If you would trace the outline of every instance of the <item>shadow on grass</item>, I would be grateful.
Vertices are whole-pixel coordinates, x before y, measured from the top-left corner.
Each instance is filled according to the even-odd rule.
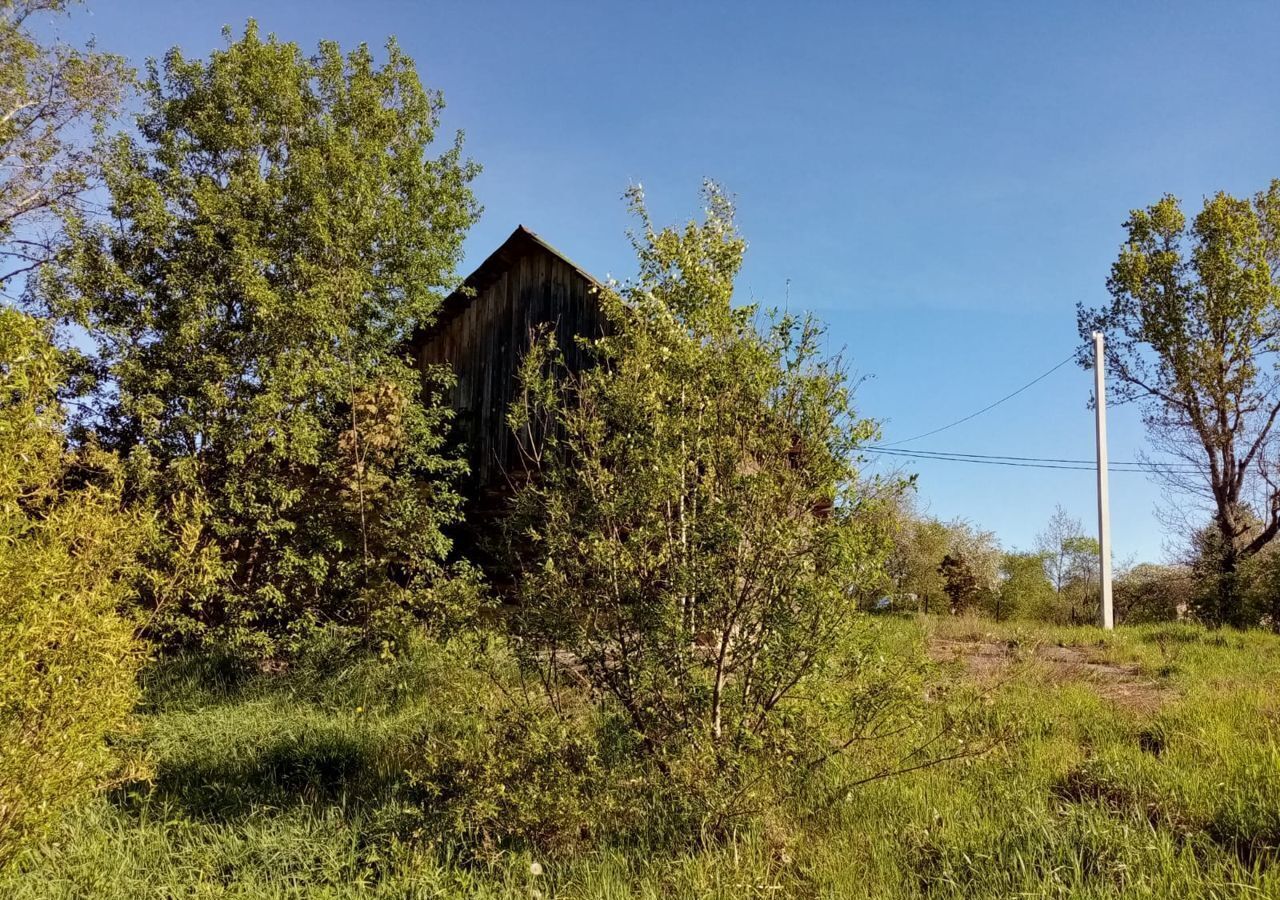
[[[1234,856],[1247,871],[1263,871],[1280,863],[1280,813],[1273,808],[1260,806],[1237,810],[1221,810],[1206,821],[1189,815],[1172,804],[1145,797],[1134,788],[1097,777],[1086,768],[1076,768],[1069,772],[1051,792],[1060,800],[1074,804],[1091,804],[1116,817],[1132,815],[1145,818],[1152,827],[1166,830],[1180,846],[1190,843],[1200,835],[1223,851]]]
[[[136,751],[147,763],[152,778],[119,786],[112,794],[111,800],[122,809],[143,816],[148,806],[159,805],[205,821],[230,821],[299,806],[330,807],[357,814],[409,796],[412,789],[404,772],[408,754],[420,745],[416,739],[420,722],[384,719],[401,703],[390,698],[389,680],[412,682],[413,673],[365,661],[336,658],[271,672],[231,657],[194,654],[165,661],[150,671],[145,680],[145,726],[136,741]],[[364,715],[364,706],[376,697],[378,714]]]
[[[190,653],[164,660],[144,670],[142,681],[145,712],[176,708],[195,708],[212,703],[223,702],[241,697],[257,679],[258,674],[250,664],[229,655]]]
[[[156,761],[151,781],[125,784],[115,790],[111,800],[122,809],[141,815],[148,805],[157,803],[196,819],[228,822],[300,805],[338,807],[346,813],[359,813],[384,805],[394,799],[406,800],[412,786],[378,739],[365,735],[318,729],[311,732],[281,735],[258,746],[227,753],[213,746],[207,752]]]

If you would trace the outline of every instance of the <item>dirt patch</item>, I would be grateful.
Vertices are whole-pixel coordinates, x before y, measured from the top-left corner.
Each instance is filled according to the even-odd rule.
[[[927,653],[935,662],[946,663],[961,661],[971,673],[984,681],[996,678],[1018,658],[1016,646],[1004,643],[976,641],[965,641],[935,638],[930,638],[927,645]]]
[[[1007,642],[934,638],[928,641],[928,653],[934,661],[946,663],[959,662],[979,681],[993,681],[1004,675],[1015,663],[1035,661],[1052,681],[1073,681],[1086,683],[1103,698],[1141,712],[1153,712],[1171,695],[1169,688],[1142,674],[1138,666],[1113,663],[1100,658],[1088,648],[1071,646],[1047,645],[1024,646]]]

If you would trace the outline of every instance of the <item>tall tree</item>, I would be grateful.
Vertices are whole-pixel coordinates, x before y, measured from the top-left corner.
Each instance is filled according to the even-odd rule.
[[[5,291],[11,282],[47,261],[57,244],[63,216],[82,212],[82,196],[99,175],[99,153],[91,133],[116,114],[133,74],[122,58],[57,42],[42,41],[37,32],[40,22],[67,13],[76,0],[0,0],[0,291]]]
[[[390,40],[381,66],[366,45],[344,54],[330,41],[309,57],[294,44],[262,37],[251,21],[241,37],[205,60],[184,58],[177,49],[150,66],[137,133],[116,138],[105,166],[112,222],[73,228],[72,245],[41,283],[41,298],[54,313],[88,330],[101,383],[93,428],[128,460],[132,491],[165,509],[170,542],[159,549],[149,594],[158,632],[174,639],[213,639],[265,654],[287,649],[313,627],[335,625],[364,629],[423,600],[449,547],[441,528],[457,514],[442,445],[447,413],[437,402],[420,403],[421,381],[403,347],[413,329],[432,315],[451,280],[465,231],[477,214],[469,183],[476,168],[461,157],[461,136],[432,158],[443,99],[421,87],[413,62]]]
[[[1280,406],[1277,354],[1280,350],[1280,288],[1274,274],[1280,258],[1280,179],[1248,200],[1219,193],[1208,199],[1189,225],[1178,200],[1168,195],[1148,208],[1132,211],[1125,225],[1129,235],[1107,281],[1112,303],[1099,309],[1078,309],[1079,330],[1083,339],[1096,330],[1106,334],[1108,374],[1116,400],[1142,400],[1148,432],[1156,443],[1195,470],[1194,478],[1164,470],[1172,484],[1198,493],[1209,501],[1221,543],[1217,601],[1205,616],[1212,622],[1246,624],[1235,575],[1240,563],[1266,546],[1280,530],[1280,487],[1277,483],[1275,425]],[[1249,527],[1253,517],[1263,523],[1258,529]]]
[[[644,230],[634,239],[641,269],[635,282],[600,293],[613,333],[591,344],[600,364],[579,374],[561,371],[545,343],[525,360],[523,400],[511,414],[514,427],[543,438],[527,455],[534,475],[518,494],[514,536],[525,551],[519,585],[526,602],[518,625],[535,662],[550,676],[563,650],[580,660],[594,689],[619,705],[649,747],[677,738],[716,748],[742,747],[784,736],[786,702],[827,669],[860,630],[854,587],[879,579],[884,543],[861,513],[878,496],[859,475],[853,453],[877,428],[854,414],[842,367],[820,357],[821,331],[810,321],[782,315],[760,330],[755,307],[733,305],[734,282],[745,251],[727,198],[711,185],[705,221],[659,230],[650,223],[638,192],[631,196]]]
[[[1061,505],[1057,505],[1045,528],[1036,538],[1037,550],[1044,560],[1045,573],[1059,601],[1059,615],[1074,624],[1091,621],[1098,604],[1097,594],[1099,581],[1099,546],[1097,540],[1085,534],[1080,520],[1070,515]]]
[[[958,553],[947,553],[940,562],[938,570],[944,581],[944,591],[950,600],[950,614],[959,615],[969,610],[978,600],[980,592],[979,581],[965,557]]]

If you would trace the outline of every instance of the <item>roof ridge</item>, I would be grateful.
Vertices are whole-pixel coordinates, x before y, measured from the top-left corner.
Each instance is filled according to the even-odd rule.
[[[508,237],[492,252],[445,297],[430,325],[422,326],[415,330],[415,343],[426,333],[438,328],[458,313],[473,294],[467,291],[478,293],[488,279],[495,278],[502,272],[509,269],[517,256],[518,245],[528,242],[559,259],[590,284],[597,287],[603,287],[603,283],[557,248],[525,225],[519,223]]]
[[[590,282],[597,285],[603,284],[583,267],[536,232],[522,224],[518,224],[516,229],[508,239],[509,242],[516,234],[523,234],[534,241],[544,249],[558,257]]]

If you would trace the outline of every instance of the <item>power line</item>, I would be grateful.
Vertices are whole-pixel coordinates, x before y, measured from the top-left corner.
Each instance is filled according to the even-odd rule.
[[[1097,471],[1097,462],[1092,459],[1060,458],[968,453],[952,451],[901,449],[901,445],[943,432],[973,419],[997,407],[1022,393],[1077,358],[1074,352],[1046,371],[992,403],[970,414],[940,427],[897,441],[862,447],[859,451],[908,459],[937,460],[1012,467],[1052,469],[1076,471]],[[1186,463],[1147,463],[1131,461],[1112,461],[1107,466],[1107,471],[1142,473],[1164,472],[1169,474],[1192,473],[1200,471],[1199,467]]]
[[[894,447],[942,432],[973,419],[1013,398],[1044,379],[1068,363],[1075,359],[1075,352],[1060,362],[1047,371],[1010,393],[991,404],[967,416],[935,429],[908,438],[882,445],[886,447]]]
[[[1075,471],[1096,471],[1096,463],[1086,460],[1002,456],[903,450],[884,447],[862,447],[859,451],[902,458],[939,461],[946,461],[1012,467],[1051,469]],[[1192,468],[1179,469],[1172,466],[1152,465],[1133,462],[1114,462],[1109,464],[1108,469],[1115,472],[1146,473],[1157,471],[1197,471]]]
[[[1050,469],[1055,469],[1075,471],[1092,471],[1084,466],[1045,463],[1021,462],[938,456],[926,456],[890,450],[870,448],[861,448],[865,452],[883,454],[902,458],[919,459],[937,461],[946,461],[1012,467]]]
[[[908,450],[893,448],[889,445],[870,445],[859,449],[867,451],[916,456],[924,458],[951,458],[956,457],[973,459],[1081,465],[1091,468],[1097,467],[1094,459],[1058,458],[969,453],[956,451],[917,450],[912,449]],[[1200,467],[1187,463],[1152,463],[1137,461],[1113,461],[1110,467],[1133,467],[1145,471],[1154,469],[1173,470],[1200,471]]]

